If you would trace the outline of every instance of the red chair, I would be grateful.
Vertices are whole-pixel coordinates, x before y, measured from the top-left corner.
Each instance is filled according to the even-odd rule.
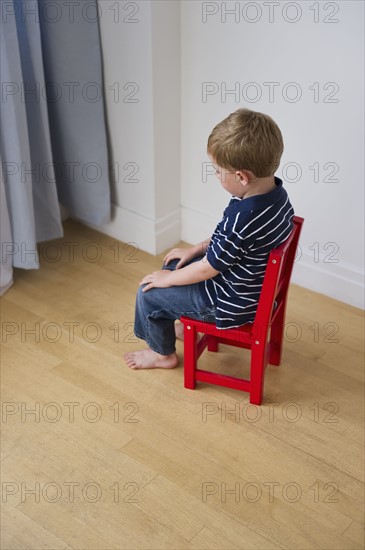
[[[261,293],[254,322],[232,329],[217,329],[215,324],[184,317],[180,319],[184,326],[184,388],[194,389],[198,381],[222,386],[250,393],[250,403],[260,405],[262,401],[265,369],[268,363],[272,365],[280,365],[281,360],[288,289],[300,234],[304,219],[294,215],[293,220],[294,224],[292,232],[284,243],[270,252]],[[209,351],[217,352],[219,343],[250,349],[251,353],[250,380],[242,379],[197,368],[197,360],[207,346]],[[202,339],[197,343],[197,333],[204,333]]]

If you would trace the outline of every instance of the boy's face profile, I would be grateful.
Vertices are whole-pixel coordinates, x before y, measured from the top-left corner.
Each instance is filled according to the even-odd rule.
[[[248,182],[248,178],[246,173],[242,171],[231,171],[224,168],[218,166],[213,158],[209,154],[209,157],[215,169],[215,174],[217,178],[220,182],[223,188],[228,191],[232,195],[241,198],[243,197],[246,191],[246,187]]]

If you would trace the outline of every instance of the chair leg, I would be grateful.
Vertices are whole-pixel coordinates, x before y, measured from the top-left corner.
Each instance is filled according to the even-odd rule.
[[[207,345],[208,351],[214,352],[218,352],[219,348],[219,343],[217,337],[216,337],[212,335],[207,335],[207,340],[208,344]]]
[[[269,347],[270,345],[269,358],[269,364],[276,366],[279,366],[281,363],[282,352],[284,333],[284,328],[285,312],[283,308],[275,320],[275,323],[271,327],[270,340]]]
[[[184,324],[184,387],[190,389],[195,389],[196,385],[196,381],[195,374],[197,366],[197,335],[195,327],[196,326]]]
[[[265,361],[265,348],[256,350],[252,349],[251,354],[251,361],[250,384],[251,387],[250,392],[250,404],[261,405],[262,401],[264,384],[264,379],[266,366]]]

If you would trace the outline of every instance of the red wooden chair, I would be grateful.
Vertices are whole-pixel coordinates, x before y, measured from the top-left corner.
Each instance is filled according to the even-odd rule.
[[[261,293],[255,318],[253,322],[234,329],[217,329],[215,324],[184,317],[180,319],[184,326],[184,388],[195,389],[197,381],[214,384],[244,391],[250,393],[250,403],[260,405],[262,401],[265,370],[268,363],[279,366],[281,360],[288,289],[300,234],[304,219],[294,215],[293,220],[294,224],[292,232],[284,243],[270,252]],[[197,368],[197,360],[207,346],[209,351],[217,352],[219,343],[250,349],[251,353],[250,379],[242,379]],[[197,333],[203,333],[201,340],[197,342]]]

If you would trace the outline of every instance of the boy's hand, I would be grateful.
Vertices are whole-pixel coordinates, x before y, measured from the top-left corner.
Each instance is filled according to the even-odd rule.
[[[188,285],[204,281],[213,278],[219,274],[219,271],[215,270],[209,263],[206,257],[201,260],[190,264],[178,270],[168,270],[166,269],[153,272],[150,274],[145,276],[140,283],[140,285],[146,285],[142,290],[144,293],[152,288],[165,288],[175,286]]]
[[[142,292],[146,292],[152,288],[165,288],[173,286],[169,281],[169,277],[171,280],[171,271],[165,270],[161,270],[150,273],[150,274],[145,276],[139,284],[140,285],[147,284],[142,290]]]
[[[191,247],[189,248],[174,248],[164,257],[163,261],[166,266],[169,262],[175,259],[180,259],[176,266],[176,270],[182,267],[199,254],[199,250],[197,250],[197,247]]]

